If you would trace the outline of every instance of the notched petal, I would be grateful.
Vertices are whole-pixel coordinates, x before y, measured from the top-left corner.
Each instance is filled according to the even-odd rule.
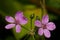
[[[46,13],[46,15],[43,15],[42,22],[42,24],[47,24],[49,21],[49,17]]]
[[[20,19],[20,23],[21,25],[25,25],[28,21],[29,20],[25,17],[24,17]]]
[[[23,13],[24,12],[18,11],[15,15],[15,19],[18,20],[24,16]]]

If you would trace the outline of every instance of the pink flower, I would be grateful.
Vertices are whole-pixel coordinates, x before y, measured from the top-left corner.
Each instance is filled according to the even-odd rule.
[[[36,20],[35,22],[35,26],[39,27],[38,33],[41,37],[43,34],[45,37],[50,38],[51,34],[50,35],[50,31],[54,30],[56,27],[54,23],[53,22],[49,22],[49,18],[48,15],[44,15],[42,19],[42,21]]]
[[[6,25],[5,27],[6,29],[10,29],[16,26],[16,31],[18,34],[21,30],[21,25],[23,25],[27,23],[27,18],[24,17],[23,12],[18,11],[15,15],[15,18],[14,18],[10,16],[6,16],[5,19],[6,21],[10,23],[11,24]]]

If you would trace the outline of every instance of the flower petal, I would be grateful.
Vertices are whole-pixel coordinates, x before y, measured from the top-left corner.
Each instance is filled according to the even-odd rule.
[[[9,24],[5,26],[6,29],[10,29],[16,26],[14,25],[16,24]]]
[[[54,30],[56,27],[54,23],[53,22],[49,22],[46,26],[48,30]]]
[[[21,30],[21,26],[20,25],[16,25],[16,31],[18,34]]]
[[[47,14],[43,16],[42,20],[42,24],[47,24],[49,20],[49,18]]]
[[[38,30],[38,33],[41,37],[43,34],[43,28],[41,28]]]
[[[19,11],[18,11],[15,16],[15,19],[18,20],[22,18],[23,16],[23,12]]]
[[[27,23],[28,22],[27,18],[24,17],[20,19],[20,24],[23,25]]]
[[[41,27],[41,22],[38,20],[35,21],[35,26],[40,27]]]
[[[49,30],[45,29],[44,30],[44,34],[46,38],[50,38],[51,34],[50,34]]]
[[[6,16],[5,19],[7,22],[14,23],[15,22],[14,18],[10,16]]]

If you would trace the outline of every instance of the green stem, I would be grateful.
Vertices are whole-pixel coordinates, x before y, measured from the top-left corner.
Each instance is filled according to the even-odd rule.
[[[42,12],[43,10],[42,17],[44,14],[48,14],[47,13],[45,5],[45,0],[43,0],[43,4],[40,0],[40,2],[42,8]]]
[[[29,37],[28,33],[24,40],[25,40]]]
[[[34,15],[33,13],[30,17],[30,18],[31,30],[33,29],[32,23],[33,17],[34,19]]]
[[[32,25],[34,23],[32,23],[34,16],[34,15],[33,13],[30,17],[30,21],[31,29],[30,29],[32,34],[33,32],[34,34],[33,30],[34,32],[34,29]]]
[[[35,40],[34,35],[34,29],[32,25],[33,23],[32,24],[34,16],[34,15],[33,13],[30,17],[30,21],[31,27],[31,34],[32,32],[31,36],[33,39],[34,40]]]
[[[32,29],[32,18],[30,24],[31,22],[31,31]]]
[[[33,39],[35,40],[35,37],[33,35]]]
[[[30,32],[31,32],[29,28],[28,30],[25,26],[22,26],[23,28]]]

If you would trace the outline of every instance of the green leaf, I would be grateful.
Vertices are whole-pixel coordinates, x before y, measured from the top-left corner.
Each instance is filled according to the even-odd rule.
[[[32,10],[36,8],[36,5],[24,5],[23,9],[24,7],[24,10]]]

